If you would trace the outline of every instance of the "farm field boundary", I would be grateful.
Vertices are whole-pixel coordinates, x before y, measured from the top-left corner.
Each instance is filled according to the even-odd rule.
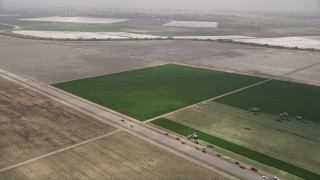
[[[164,118],[163,118],[150,122],[153,124],[171,131],[182,135],[187,136],[194,133],[197,133],[201,139],[207,142],[218,146],[241,155],[270,166],[283,170],[289,173],[300,177],[305,179],[314,180],[318,180],[320,177],[320,175],[302,168],[296,166],[288,163],[266,155],[247,148],[230,142],[222,139],[197,130],[169,120]]]
[[[186,106],[206,100],[265,80],[264,78],[222,72],[171,64],[130,71],[103,76],[96,77],[55,84],[53,86],[91,101],[98,104],[142,121],[182,108]]]
[[[246,110],[252,107],[258,107],[262,109],[266,112],[276,115],[283,112],[287,112],[292,115],[297,116],[301,116],[305,118],[309,121],[320,122],[320,114],[318,109],[320,102],[320,86],[315,86],[295,83],[277,80],[273,80],[254,87],[226,96],[214,101],[224,104]]]

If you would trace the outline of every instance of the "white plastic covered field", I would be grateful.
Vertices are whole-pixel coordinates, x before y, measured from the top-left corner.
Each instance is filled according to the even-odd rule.
[[[266,44],[275,46],[294,47],[305,48],[309,48],[320,49],[320,36],[305,36],[301,37],[285,37],[265,38],[261,38],[241,39],[237,39],[237,41],[244,42],[260,44]]]
[[[131,33],[123,32],[82,32],[62,31],[35,31],[23,30],[19,30],[17,31],[13,31],[14,34],[17,34],[26,36],[39,37],[43,38],[64,39],[133,39],[137,38],[138,39],[151,38],[155,39],[160,37],[156,36],[148,35]]]

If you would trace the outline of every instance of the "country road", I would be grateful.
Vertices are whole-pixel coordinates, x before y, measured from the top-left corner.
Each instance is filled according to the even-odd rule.
[[[122,121],[123,117],[113,114],[109,112],[105,109],[98,106],[94,104],[81,99],[75,96],[62,91],[50,86],[37,81],[7,70],[0,67],[0,74],[16,80],[27,86],[28,86],[48,95],[56,98],[70,105],[78,108],[92,115],[101,117],[107,123],[111,122],[141,136],[145,138],[156,142],[160,144],[170,148],[176,151],[191,157],[197,160],[233,176],[237,177],[241,179],[252,180],[256,180],[263,179],[260,175],[250,171],[241,169],[238,166],[219,158],[202,152],[195,149],[190,146],[181,144],[180,142],[173,139],[162,134],[145,127],[137,123],[126,120],[124,124]]]

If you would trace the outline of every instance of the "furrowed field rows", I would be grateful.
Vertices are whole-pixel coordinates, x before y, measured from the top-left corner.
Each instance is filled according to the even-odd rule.
[[[227,179],[222,176],[169,152],[136,137],[126,132],[121,131],[109,136],[65,151],[30,163],[4,172],[0,174],[0,179],[19,179],[23,178],[28,179],[46,179],[48,178],[67,179],[71,177],[78,179],[154,179],[207,179],[222,180]]]
[[[0,145],[0,168],[4,168],[27,160],[56,150],[68,146],[72,145],[115,130],[116,128],[98,121],[93,118],[88,116],[39,93],[27,88],[15,88],[20,86],[19,85],[10,81],[5,80],[0,76]]]
[[[288,163],[266,155],[258,152],[236,144],[230,142],[225,140],[208,134],[181,124],[163,118],[151,122],[153,124],[184,136],[187,136],[194,133],[197,133],[201,139],[207,142],[218,146],[241,155],[270,166],[277,168],[292,174],[305,179],[312,180],[318,180],[320,177],[320,175],[316,173],[307,170]]]
[[[293,116],[301,116],[309,121],[320,122],[320,113],[319,109],[320,103],[320,87],[289,82],[273,80],[265,83],[221,98],[214,101],[221,103],[246,110],[247,110],[253,107],[260,107],[263,111],[277,115],[283,112],[286,112]]]
[[[279,121],[277,115],[264,112],[252,112],[215,102],[212,101],[205,104],[198,104],[199,109],[195,107],[185,109],[163,117],[165,118],[203,132],[262,153],[295,165],[314,172],[318,172],[320,168],[318,165],[320,163],[320,159],[314,157],[320,156],[320,143],[318,139],[320,136],[320,124],[311,122],[307,123],[292,118],[288,121],[284,120]],[[285,179],[293,179],[288,177],[282,177]],[[268,167],[260,167],[264,169]]]

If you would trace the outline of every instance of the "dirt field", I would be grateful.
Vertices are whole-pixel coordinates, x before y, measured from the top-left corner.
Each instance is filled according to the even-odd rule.
[[[202,167],[147,142],[137,138],[127,133],[122,131],[104,138],[100,139],[39,160],[11,170],[6,171],[0,174],[0,179],[70,179],[68,178],[77,179],[144,179],[226,179],[221,176]]]
[[[47,83],[54,83],[108,74],[158,65],[165,63],[157,60],[145,60],[141,58],[135,58],[91,51],[92,50],[112,51],[121,54],[149,57],[170,62],[177,62],[208,67],[239,71],[255,74],[280,75],[289,72],[320,62],[320,53],[298,52],[264,48],[257,48],[249,46],[201,41],[171,41],[167,40],[163,41],[118,41],[96,42],[59,42],[65,46],[54,44],[44,44],[40,42],[4,37],[0,37],[0,52],[2,56],[0,60],[0,66],[26,75]],[[313,82],[320,82],[319,73],[316,68],[310,68],[310,73],[307,69],[300,73],[298,72],[290,76],[290,78]],[[77,49],[78,47],[86,49]]]
[[[8,26],[6,25],[0,24],[0,31],[5,30],[11,30],[12,28],[12,26]]]
[[[3,36],[0,35],[0,47],[8,47],[24,45],[31,43],[35,42],[34,41],[23,39],[9,37]]]
[[[33,59],[42,59],[55,58],[72,56],[76,55],[83,54],[81,50],[78,50],[73,48],[69,48],[42,43],[27,40],[27,43],[24,43],[24,41],[21,41],[21,45],[16,46],[14,45],[9,46],[7,45],[7,41],[3,42],[1,41],[3,37],[0,37],[0,44],[8,46],[6,47],[2,47],[0,50],[1,58],[4,62],[9,61],[11,61],[11,63],[18,63],[15,61],[19,60],[26,64],[30,63],[31,65]],[[13,45],[15,42],[14,40]]]
[[[281,51],[273,49],[259,48],[251,50],[239,50],[231,51],[228,53],[204,58],[200,58],[195,60],[187,61],[184,63],[193,64],[197,64],[205,66],[211,66],[224,69],[233,69],[244,72],[261,74],[280,75],[297,69],[302,68],[315,63],[320,62],[320,53],[295,52],[291,51]]]
[[[20,86],[14,83],[8,81],[0,77],[0,145],[0,168],[4,168],[53,151],[86,140],[114,131],[116,128],[112,127],[83,114],[78,111],[66,106],[51,99],[32,90]]]
[[[0,47],[3,46],[0,50],[1,57],[0,62],[0,66],[18,72],[46,83],[54,83],[71,80],[80,79],[88,77],[103,75],[108,74],[158,65],[163,64],[163,62],[157,61],[151,61],[140,59],[119,56],[99,53],[100,52],[92,52],[84,50],[62,46],[43,43],[27,40],[18,40],[15,38],[0,37]],[[109,42],[111,46],[113,42]]]
[[[161,45],[161,41],[153,41],[149,43],[146,41],[138,41],[133,44],[133,41],[127,42],[117,42],[114,47],[111,42],[85,43],[70,43],[68,44],[77,47],[85,47],[85,48],[101,50],[105,49],[122,53],[155,58],[173,62],[177,62],[186,63],[192,65],[199,65],[209,67],[215,67],[221,69],[233,70],[262,75],[279,75],[299,69],[315,63],[320,62],[320,53],[297,52],[291,51],[283,51],[274,49],[262,48],[258,48],[247,46],[201,41],[165,41],[163,45]],[[310,77],[303,74],[297,73],[292,78],[301,79],[312,82],[320,80],[317,76],[319,73],[315,70],[311,70],[312,73]]]
[[[121,52],[121,51],[133,49],[142,49],[150,47],[168,47],[168,48],[172,45],[179,45],[184,43],[188,43],[185,41],[180,41],[164,40],[158,41],[160,40],[149,40],[147,41],[141,40],[137,41],[117,41],[109,42],[111,41],[99,42],[66,42],[62,43],[70,46],[86,48],[98,50],[113,51],[117,51]]]
[[[102,43],[73,43],[69,45],[78,47],[82,47],[101,50],[105,49],[122,53],[155,58],[173,62],[179,62],[194,65],[199,65],[209,67],[215,67],[221,69],[234,70],[248,73],[264,75],[280,75],[311,65],[320,62],[320,53],[297,52],[291,51],[283,51],[274,49],[262,48],[258,48],[246,46],[227,44],[210,42],[188,41],[165,41],[163,45],[154,41],[148,45],[146,41],[137,41],[134,45],[130,41],[127,45],[126,42],[117,42],[113,48],[112,43],[106,42]],[[311,82],[320,82],[320,74],[315,67],[306,70],[300,73],[296,73],[291,76],[294,79],[303,80]]]
[[[186,43],[180,44],[176,44],[168,46],[149,47],[145,48],[125,50],[121,50],[125,53],[141,56],[144,56],[162,59],[166,60],[173,61],[181,62],[210,56],[216,56],[220,54],[226,54],[232,51],[237,50],[254,49],[254,47],[245,46],[230,44],[217,43],[213,42],[199,41],[187,41]]]
[[[100,54],[93,54],[89,53],[87,54],[76,54],[72,56],[66,57],[61,57],[40,59],[36,58],[29,59],[29,63],[23,63],[23,60],[18,59],[13,62],[11,61],[2,62],[3,66],[7,68],[26,75],[46,83],[54,83],[85,78],[89,77],[109,74],[119,72],[153,66],[163,64],[158,62],[128,58],[119,56]]]
[[[310,81],[315,83],[320,84],[320,65],[316,65],[318,66],[314,66],[305,70],[300,71],[292,74],[288,76],[287,77],[304,81]]]
[[[9,91],[7,90],[12,90],[20,88],[24,88],[24,87],[18,84],[14,83],[13,83],[10,81],[4,78],[3,79],[0,75],[0,92]]]

